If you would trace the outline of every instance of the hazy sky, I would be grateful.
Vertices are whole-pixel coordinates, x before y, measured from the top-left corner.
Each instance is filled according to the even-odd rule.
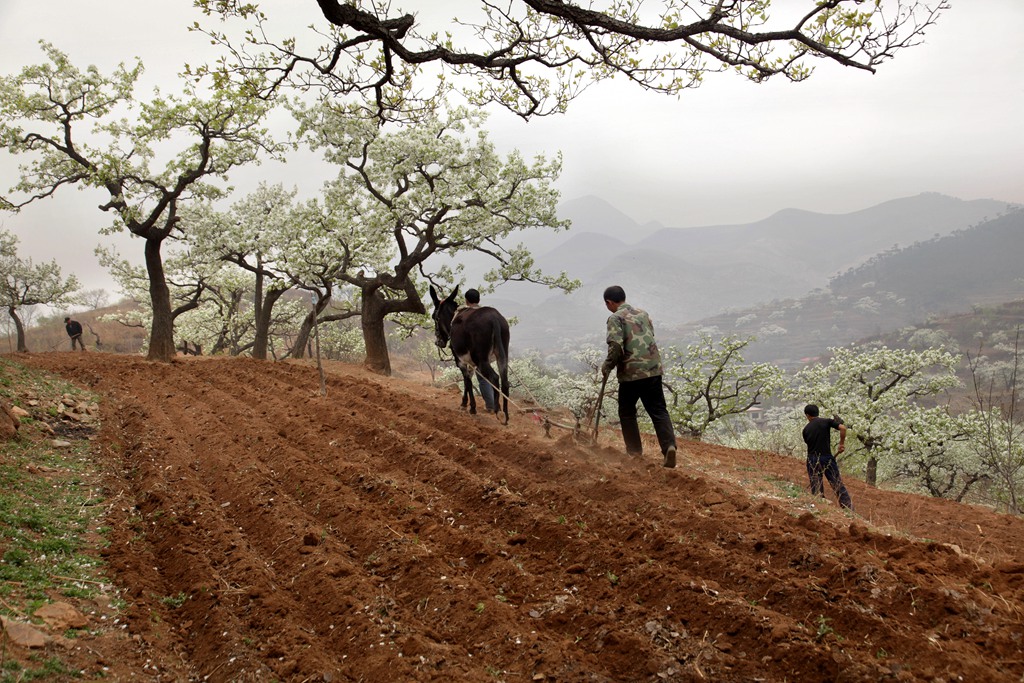
[[[565,169],[559,184],[565,201],[587,195],[599,196],[641,223],[654,220],[673,227],[753,222],[788,207],[840,214],[920,192],[939,192],[964,199],[987,198],[1024,202],[1024,0],[953,0],[953,6],[928,33],[924,44],[903,53],[875,75],[822,62],[811,80],[797,85],[779,81],[757,86],[727,74],[713,75],[702,87],[675,98],[648,93],[623,82],[599,83],[574,102],[568,114],[526,122],[496,110],[489,121],[492,137],[502,149],[518,148],[527,154],[563,152]],[[211,54],[204,38],[185,29],[198,16],[188,0],[109,0],[98,5],[67,0],[0,0],[0,73],[10,74],[43,59],[37,43],[43,38],[69,54],[76,66],[95,64],[106,73],[119,62],[141,57],[147,69],[146,84],[171,89],[180,66]],[[92,255],[96,244],[110,242],[96,233],[112,220],[97,209],[98,197],[65,189],[52,198],[15,215],[0,215],[0,223],[21,238],[21,254],[39,260],[57,259],[66,273],[77,273],[86,288],[112,287]],[[245,191],[260,178],[320,187],[322,170],[303,178],[301,164],[290,164],[286,171],[268,165],[246,172],[236,184]],[[272,20],[284,9],[292,27],[324,22],[313,0],[275,0],[264,4]],[[5,191],[16,179],[19,160],[0,151],[0,183]],[[141,243],[121,239],[119,249],[128,256],[141,257]],[[394,2],[395,6],[444,6],[443,1],[426,4]]]

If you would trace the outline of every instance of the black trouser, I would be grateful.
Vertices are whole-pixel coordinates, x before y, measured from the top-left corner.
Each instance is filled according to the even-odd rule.
[[[71,342],[72,350],[75,350],[76,346],[76,341],[78,346],[83,352],[85,349],[84,344],[82,340],[82,334],[71,335]]]
[[[807,462],[807,467],[812,495],[824,495],[823,477],[828,480],[836,494],[839,504],[843,507],[852,510],[852,500],[841,478],[837,462],[832,454],[826,455],[808,455]]]
[[[631,455],[641,455],[642,445],[637,418],[637,401],[640,401],[651,419],[663,454],[671,446],[675,446],[676,442],[671,420],[668,413],[662,386],[662,376],[657,376],[619,383],[618,398],[618,414],[627,453]]]

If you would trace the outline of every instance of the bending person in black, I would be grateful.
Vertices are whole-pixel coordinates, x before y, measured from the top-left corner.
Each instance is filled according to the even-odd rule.
[[[812,495],[820,494],[824,497],[823,477],[828,480],[836,494],[840,505],[845,508],[852,510],[852,500],[841,478],[836,458],[831,451],[831,429],[838,429],[840,438],[836,453],[842,453],[845,449],[846,427],[840,419],[819,417],[818,405],[808,404],[803,411],[809,423],[802,429],[802,435],[808,449],[807,467]]]
[[[69,317],[64,317],[66,331],[71,341],[71,346],[72,350],[75,350],[76,344],[81,351],[86,351],[82,339],[83,329],[81,325],[78,321],[74,320]]]

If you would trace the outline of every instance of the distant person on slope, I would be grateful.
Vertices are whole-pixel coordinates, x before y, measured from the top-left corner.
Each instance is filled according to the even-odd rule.
[[[852,510],[852,500],[841,478],[836,458],[831,451],[831,429],[839,430],[839,442],[836,453],[842,453],[845,449],[846,427],[840,419],[819,417],[819,406],[809,403],[803,410],[808,423],[803,427],[802,436],[808,448],[807,467],[812,495],[824,494],[823,477],[828,480],[836,494],[840,505],[844,508]]]
[[[81,325],[78,321],[74,320],[69,317],[64,318],[66,332],[70,338],[72,350],[75,350],[77,344],[81,351],[86,351],[82,339],[83,329]]]
[[[618,397],[618,414],[627,455],[642,456],[642,444],[637,418],[637,400],[641,402],[651,419],[664,457],[663,467],[675,468],[677,447],[673,427],[667,410],[662,383],[663,370],[651,320],[646,312],[627,304],[624,290],[619,286],[609,286],[603,294],[606,307],[612,314],[606,321],[608,354],[602,366],[602,372],[605,378],[615,369],[619,384]]]
[[[495,389],[481,374],[477,373],[477,382],[481,396],[484,400],[488,412],[492,413],[497,412]],[[453,318],[458,316],[464,312],[480,308],[480,295],[477,289],[471,288],[465,292],[465,303],[458,307]]]

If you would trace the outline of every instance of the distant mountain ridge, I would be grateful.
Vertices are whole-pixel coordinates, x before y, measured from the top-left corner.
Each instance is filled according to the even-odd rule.
[[[904,327],[921,325],[933,318],[1024,299],[1024,209],[1017,209],[985,222],[950,234],[881,253],[868,261],[833,278],[828,287],[798,298],[721,314],[684,325],[668,332],[673,338],[686,339],[701,329],[759,337],[750,351],[750,360],[769,360],[782,365],[799,363],[802,358],[819,353],[831,346],[845,345],[866,337],[883,336]]]
[[[601,303],[601,293],[608,284],[622,284],[631,300],[650,312],[660,327],[676,327],[733,310],[781,299],[796,298],[828,285],[829,279],[899,245],[906,245],[945,235],[1003,214],[1013,205],[997,200],[961,200],[932,192],[894,200],[848,214],[824,214],[788,208],[756,223],[682,228],[642,226],[602,200],[590,196],[560,206],[560,217],[572,220],[572,230],[522,240],[531,250],[538,265],[548,272],[564,272],[583,281],[581,289],[568,296],[517,283],[500,287],[488,301],[521,321],[514,332],[517,346],[552,350],[568,340],[600,338],[607,313]]]

